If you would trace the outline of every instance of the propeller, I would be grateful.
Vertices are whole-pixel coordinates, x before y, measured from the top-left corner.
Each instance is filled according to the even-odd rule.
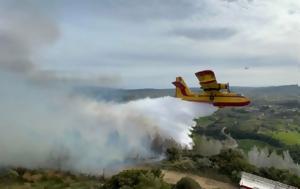
[[[229,81],[227,84],[227,90],[230,94],[231,91],[230,90]]]

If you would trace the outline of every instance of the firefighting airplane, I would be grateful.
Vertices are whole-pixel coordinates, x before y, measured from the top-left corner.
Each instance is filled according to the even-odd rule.
[[[198,102],[210,103],[217,107],[238,106],[244,106],[249,104],[250,100],[246,97],[236,93],[230,92],[229,83],[226,84],[222,83],[217,83],[215,75],[213,71],[209,70],[206,70],[195,73],[195,74],[198,79],[200,84],[203,91],[197,94],[192,92],[187,86],[182,77],[176,77],[176,81],[172,82],[176,87],[176,92],[175,96],[182,99],[182,100]]]

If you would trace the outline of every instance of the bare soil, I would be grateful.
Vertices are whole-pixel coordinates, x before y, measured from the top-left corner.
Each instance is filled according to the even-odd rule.
[[[192,178],[197,182],[201,185],[200,186],[206,189],[235,189],[239,188],[229,183],[227,183],[211,179],[188,173],[184,173],[175,171],[166,170],[162,170],[164,175],[164,180],[168,183],[175,184],[182,178],[187,176]]]

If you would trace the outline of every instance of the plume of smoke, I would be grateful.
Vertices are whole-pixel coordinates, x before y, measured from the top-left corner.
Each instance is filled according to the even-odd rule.
[[[202,136],[200,137],[194,138],[195,144],[193,148],[200,154],[204,156],[210,156],[215,155],[220,153],[220,152],[223,148],[222,142],[218,140],[210,138],[207,138],[206,136]]]
[[[259,150],[255,145],[248,153],[248,159],[250,163],[258,167],[265,167],[270,168],[268,167],[273,167],[281,169],[286,169],[300,176],[300,166],[294,162],[290,155],[288,151],[285,151],[281,154],[280,155],[275,152],[277,151],[274,151],[270,153],[269,152],[268,148],[261,149]]]
[[[11,83],[0,81],[2,88],[1,92],[0,125],[0,166],[22,166],[31,168],[40,167],[49,167],[93,173],[99,172],[103,168],[113,168],[124,164],[128,158],[137,155],[144,158],[151,157],[155,155],[151,148],[151,141],[158,132],[162,138],[173,138],[182,145],[190,145],[189,130],[193,123],[193,117],[208,115],[216,109],[209,105],[186,102],[170,97],[151,99],[147,98],[120,104],[110,102],[96,101],[78,96],[69,97],[63,90],[46,89],[27,84],[26,81],[13,76],[9,81],[15,81]],[[1,73],[1,76],[5,75],[9,78],[9,73]]]
[[[232,149],[237,147],[237,144],[235,140],[228,134],[224,133],[223,129],[221,130],[222,134],[227,138],[224,140],[219,140],[212,138],[210,138],[204,135],[200,137],[198,136],[193,138],[195,143],[193,147],[197,152],[198,153],[204,156],[210,156],[219,154],[223,149]]]

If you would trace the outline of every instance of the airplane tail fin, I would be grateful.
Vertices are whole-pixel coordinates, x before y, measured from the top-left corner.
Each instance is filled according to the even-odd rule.
[[[189,96],[194,96],[194,95],[184,81],[182,77],[176,77],[176,81],[172,82],[176,87],[176,90],[175,97],[179,97],[180,99],[180,97]]]

